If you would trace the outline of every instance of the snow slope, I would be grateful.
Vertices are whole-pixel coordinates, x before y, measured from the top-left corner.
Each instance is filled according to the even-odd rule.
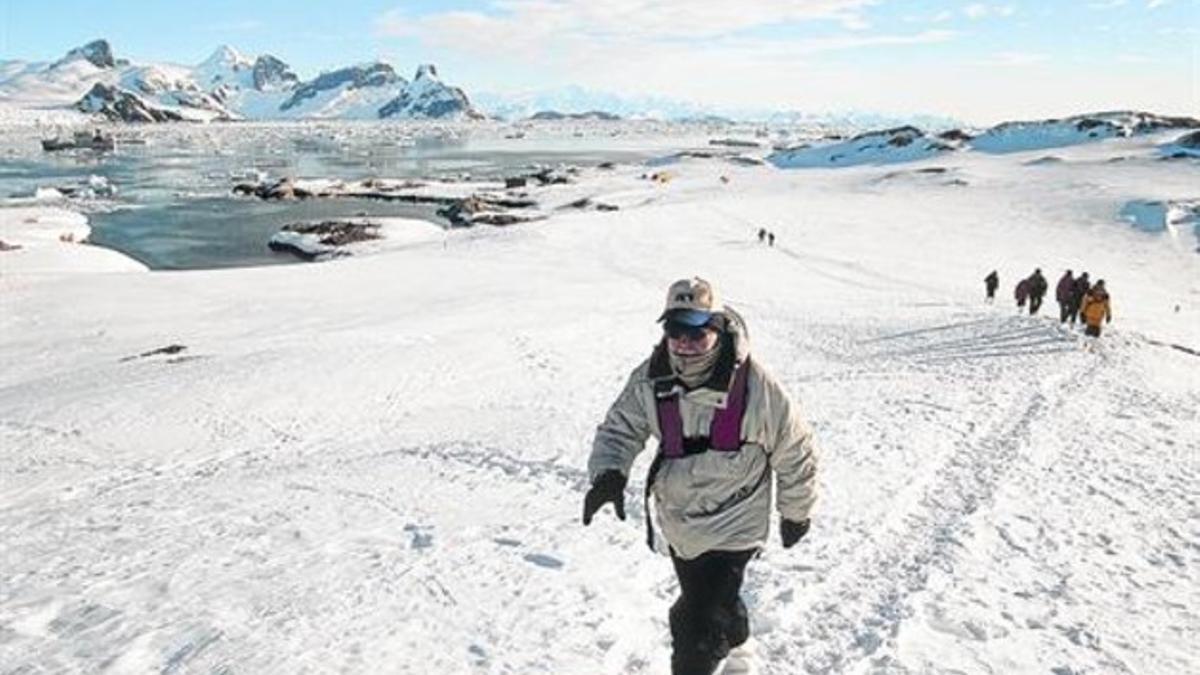
[[[925,159],[953,150],[955,146],[943,140],[927,136],[923,131],[911,126],[906,126],[885,130],[866,132],[845,141],[811,146],[805,145],[772,153],[767,159],[777,167],[786,169],[897,163],[908,162]]]
[[[645,551],[639,495],[650,453],[638,460],[627,496],[630,520],[618,523],[607,510],[587,530],[578,525],[591,433],[628,373],[652,346],[664,286],[681,275],[707,275],[747,317],[756,354],[803,403],[823,447],[821,500],[809,538],[788,552],[773,543],[749,568],[746,595],[767,674],[914,672],[1184,673],[1200,666],[1200,512],[1197,505],[1200,387],[1197,356],[1169,345],[1200,348],[1200,258],[1192,247],[1127,226],[1118,211],[1131,198],[1172,202],[1195,196],[1199,166],[1157,160],[1156,137],[1067,148],[1057,164],[1025,166],[1032,155],[949,154],[934,159],[963,180],[951,186],[869,166],[798,173],[696,160],[678,161],[668,182],[610,178],[593,196],[624,205],[615,213],[564,211],[545,221],[507,229],[475,228],[373,255],[321,264],[194,272],[39,275],[0,252],[5,310],[0,318],[0,541],[0,662],[15,670],[145,672],[662,673],[669,654],[666,613],[676,591],[670,563]],[[1043,317],[1017,315],[1007,299],[1013,282],[1037,265],[1053,280],[1067,266],[1108,279],[1116,318],[1097,344]],[[982,276],[995,267],[1003,279],[998,305],[982,305]],[[753,241],[758,226],[778,234],[774,249]]]
[[[1161,155],[1187,158],[1196,154],[1191,147],[1197,143],[1188,130],[1200,127],[1200,121],[1193,118],[1166,117],[1149,113],[1124,111],[1080,115],[1059,120],[1005,122],[973,135],[956,129],[933,136],[911,125],[862,133],[848,140],[808,144],[777,150],[766,159],[779,168],[812,168],[912,162],[956,150],[965,149],[994,154],[1016,153],[1042,149],[1076,146],[1110,139],[1166,133],[1172,129],[1179,137],[1160,146]]]
[[[1100,139],[1126,137],[1156,132],[1171,128],[1182,129],[1193,128],[1197,125],[1193,119],[1163,117],[1147,113],[1127,111],[1118,111],[1075,116],[1057,120],[1010,122],[997,125],[985,131],[971,140],[970,144],[974,149],[985,152],[1004,153],[1074,145]]]

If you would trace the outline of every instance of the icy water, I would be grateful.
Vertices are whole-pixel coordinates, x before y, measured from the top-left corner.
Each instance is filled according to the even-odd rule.
[[[32,195],[38,187],[85,185],[90,176],[102,176],[118,188],[114,198],[68,202],[65,206],[88,213],[93,242],[128,254],[155,269],[193,269],[295,263],[297,258],[268,250],[267,239],[287,223],[305,220],[366,215],[422,218],[444,225],[432,206],[350,199],[272,203],[232,196],[231,189],[236,183],[289,176],[358,179],[369,177],[457,177],[490,178],[525,171],[535,166],[592,165],[602,162],[636,162],[696,144],[680,135],[626,133],[613,125],[591,134],[561,133],[525,138],[505,129],[462,130],[363,123],[325,123],[301,125],[226,125],[117,128],[118,150],[107,154],[85,152],[43,153],[34,137],[0,138],[0,200]]]

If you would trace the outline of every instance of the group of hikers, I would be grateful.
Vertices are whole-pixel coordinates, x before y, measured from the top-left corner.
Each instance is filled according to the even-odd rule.
[[[659,322],[663,332],[650,353],[632,372],[595,432],[588,468],[590,486],[583,500],[582,524],[589,525],[606,504],[620,521],[626,518],[625,493],[636,458],[652,438],[657,446],[644,483],[643,506],[649,548],[670,556],[680,593],[668,613],[672,650],[672,675],[752,674],[757,668],[747,609],[740,593],[748,564],[767,546],[775,511],[782,548],[793,548],[809,534],[817,494],[818,448],[802,408],[750,349],[747,324],[739,313],[721,301],[711,283],[695,277],[671,283]],[[1062,322],[1083,319],[1089,335],[1099,336],[1102,322],[1111,320],[1108,294],[1102,279],[1091,285],[1086,272],[1076,278],[1069,269],[1055,288]],[[1015,293],[1020,308],[1029,300],[1031,313],[1036,315],[1049,286],[1039,269],[1018,284]],[[993,301],[1000,280],[995,270],[985,278],[988,302]],[[760,229],[759,239],[768,241],[769,232]]]
[[[772,248],[775,242],[775,234],[763,228],[759,228],[757,234],[759,243],[763,243],[765,239]]]
[[[1077,320],[1085,324],[1085,334],[1095,337],[1101,336],[1101,326],[1111,321],[1112,315],[1109,295],[1103,278],[1092,284],[1086,271],[1075,277],[1069,268],[1059,280],[1056,287],[1056,300],[1060,308],[1060,324],[1069,322],[1073,326]],[[1013,290],[1018,309],[1023,309],[1028,301],[1030,315],[1036,315],[1048,290],[1048,283],[1039,267],[1028,277],[1020,280]],[[994,270],[984,278],[988,302],[993,302],[999,283],[998,272]]]

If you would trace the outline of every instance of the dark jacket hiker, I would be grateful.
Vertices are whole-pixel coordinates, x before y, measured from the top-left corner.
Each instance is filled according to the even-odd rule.
[[[1088,273],[1083,271],[1076,279],[1071,300],[1071,308],[1069,318],[1073,326],[1077,318],[1083,319],[1079,315],[1082,305],[1084,297],[1091,288]]]
[[[1048,290],[1048,284],[1039,267],[1029,278],[1029,294],[1030,304],[1029,311],[1030,315],[1035,315],[1039,311],[1042,301]]]
[[[1060,323],[1066,322],[1071,312],[1075,281],[1072,271],[1069,268],[1056,284],[1056,300],[1060,308]]]

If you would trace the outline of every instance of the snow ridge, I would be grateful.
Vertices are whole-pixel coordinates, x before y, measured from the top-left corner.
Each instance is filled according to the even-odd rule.
[[[108,41],[98,40],[73,50],[53,64],[0,63],[0,101],[25,108],[70,107],[85,113],[102,115],[113,121],[142,122],[259,119],[439,119],[450,118],[483,119],[462,90],[442,83],[433,64],[421,65],[412,84],[397,75],[390,63],[374,62],[326,72],[309,81],[302,81],[287,63],[272,55],[247,56],[224,44],[195,67],[161,63],[133,64],[114,58]]]

